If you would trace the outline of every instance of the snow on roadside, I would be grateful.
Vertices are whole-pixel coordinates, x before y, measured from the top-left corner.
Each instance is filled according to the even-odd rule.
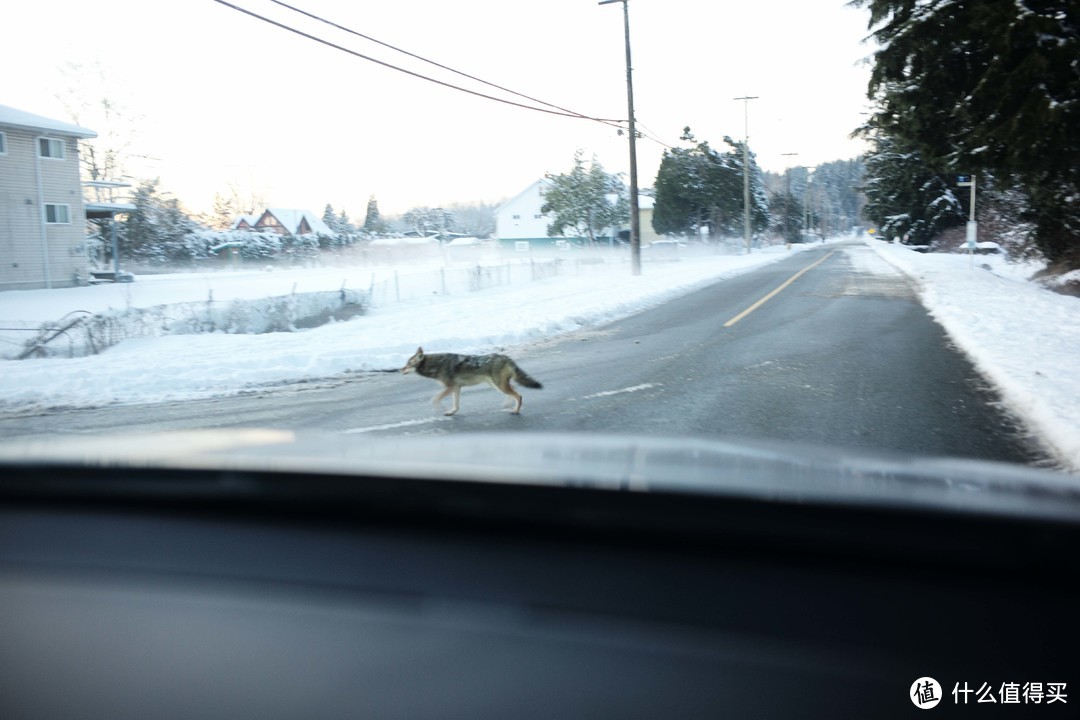
[[[483,352],[542,339],[629,315],[721,279],[733,276],[814,246],[796,246],[790,251],[777,247],[744,256],[708,256],[646,264],[642,277],[630,276],[625,265],[588,275],[568,275],[450,296],[429,293],[421,299],[378,307],[361,318],[297,333],[188,335],[127,340],[96,357],[0,362],[0,412],[27,411],[50,407],[87,407],[119,403],[150,403],[238,394],[281,383],[310,381],[358,371],[398,368],[420,343],[432,351]],[[869,247],[918,282],[923,304],[1000,393],[1007,408],[1022,418],[1065,467],[1080,472],[1080,341],[1080,300],[1048,291],[1027,279],[1033,269],[1008,264],[998,257],[916,253],[904,247],[870,239]],[[374,281],[371,268],[170,276],[139,279],[135,285],[0,293],[0,319],[55,320],[70,310],[152,305],[201,299],[211,295],[222,300],[366,286]]]
[[[1027,280],[1034,268],[1009,264],[1000,257],[916,253],[902,246],[872,240],[867,243],[882,256],[917,282],[924,306],[1001,395],[1005,408],[1017,415],[1068,469],[1080,472],[1080,298],[1057,294]]]
[[[239,394],[270,385],[321,379],[356,371],[399,368],[420,343],[431,351],[483,352],[545,338],[634,313],[713,282],[783,258],[808,246],[796,246],[795,250],[773,247],[744,256],[706,255],[669,262],[647,262],[642,276],[630,276],[626,263],[615,264],[608,273],[562,276],[457,295],[429,294],[422,300],[378,307],[362,317],[301,332],[254,335],[215,334],[168,336],[127,340],[99,355],[79,358],[6,361],[0,374],[0,411],[102,406],[112,403],[150,403]],[[249,297],[282,292],[279,273],[255,273],[247,281],[226,276],[172,276],[154,279],[136,288],[118,286],[0,293],[0,317],[36,316],[46,306],[49,320],[105,295],[86,291],[108,290],[112,302],[151,305],[202,297],[212,290],[216,297]],[[328,283],[341,284],[341,271],[294,272],[288,280],[302,288],[325,290]]]

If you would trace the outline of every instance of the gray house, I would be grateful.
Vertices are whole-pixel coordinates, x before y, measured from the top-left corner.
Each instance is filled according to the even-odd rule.
[[[0,105],[0,290],[69,287],[84,283],[88,277],[88,263],[85,248],[86,212],[80,180],[79,140],[96,137],[94,131],[6,106]]]

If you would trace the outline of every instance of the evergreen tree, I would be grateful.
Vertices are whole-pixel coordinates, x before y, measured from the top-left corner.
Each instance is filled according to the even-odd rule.
[[[917,150],[903,140],[881,132],[872,139],[873,149],[865,156],[865,191],[867,202],[862,214],[876,224],[885,239],[900,238],[905,244],[926,245],[944,229],[962,224],[967,217],[963,205],[953,192],[950,182],[930,170]]]
[[[326,203],[321,220],[329,227],[333,230],[337,220],[335,211],[330,203]]]
[[[374,195],[369,197],[367,205],[365,219],[363,225],[364,232],[371,234],[376,234],[386,232],[386,226],[380,215],[377,201]]]
[[[725,167],[729,169],[726,186],[731,184],[731,171],[735,174],[738,186],[738,196],[737,211],[732,214],[730,202],[721,206],[725,213],[719,218],[718,225],[731,235],[741,235],[744,231],[744,211],[743,198],[744,174],[743,169],[744,157],[748,158],[749,166],[748,178],[750,197],[750,224],[752,233],[759,233],[768,228],[770,220],[768,194],[765,189],[761,171],[756,162],[756,155],[751,151],[744,154],[742,143],[725,136],[724,141],[731,149],[725,155]]]
[[[585,238],[590,245],[595,244],[597,234],[607,228],[614,228],[629,221],[629,199],[627,190],[619,177],[607,173],[594,157],[587,169],[581,151],[577,151],[574,158],[574,165],[569,173],[557,175],[546,175],[549,183],[544,192],[545,199],[541,212],[555,216],[547,228],[548,236],[564,236]]]
[[[337,235],[343,234],[348,231],[343,229],[342,224],[338,215],[330,203],[327,203],[324,208],[324,212],[322,216],[323,223],[333,231]]]
[[[773,194],[770,202],[772,231],[789,243],[798,242],[801,238],[803,229],[804,205],[802,199],[798,196],[785,190]]]
[[[852,0],[852,5],[869,8],[872,33],[879,44],[868,94],[879,106],[869,126],[913,145],[928,168],[937,173],[991,175],[1020,188],[1029,196],[1028,213],[1034,224],[1036,241],[1048,260],[1080,268],[1080,62],[1080,4],[1072,0],[982,0],[978,2],[926,2],[922,0]]]
[[[864,164],[861,158],[847,160],[838,160],[820,164],[813,172],[814,209],[820,214],[826,233],[832,233],[846,231],[857,224],[863,200],[861,189],[864,181]]]
[[[705,227],[711,235],[723,234],[740,235],[743,227],[743,145],[726,136],[724,140],[730,149],[723,154],[715,150],[705,141],[697,141],[687,126],[680,139],[691,143],[691,147],[665,150],[654,185],[656,197],[653,215],[653,229],[660,234],[697,235]],[[763,231],[769,223],[768,199],[755,156],[750,152],[751,224],[753,231]]]
[[[159,264],[188,262],[193,257],[187,249],[187,236],[200,228],[181,208],[177,199],[159,189],[160,179],[141,181],[132,199],[136,209],[130,213],[118,236],[121,258]]]
[[[351,222],[346,212],[343,208],[338,214],[336,218],[337,227],[335,228],[339,234],[344,235],[352,234],[356,229]]]
[[[733,187],[724,192],[724,175],[723,158],[705,142],[697,142],[687,126],[680,139],[693,144],[688,148],[674,148],[664,151],[654,184],[655,200],[652,222],[655,232],[664,235],[696,236],[704,227],[712,234],[716,231],[714,224],[717,203],[723,195],[730,197]]]

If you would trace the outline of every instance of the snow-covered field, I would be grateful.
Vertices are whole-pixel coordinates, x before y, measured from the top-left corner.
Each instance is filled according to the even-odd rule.
[[[476,352],[530,342],[629,315],[719,279],[730,277],[812,247],[770,248],[744,256],[706,254],[681,261],[645,262],[643,275],[632,277],[625,262],[610,262],[542,279],[507,270],[507,283],[475,291],[447,289],[444,270],[432,267],[391,270],[362,267],[288,271],[252,271],[139,277],[136,283],[56,290],[0,292],[0,325],[53,321],[74,310],[99,311],[213,299],[219,301],[376,286],[395,289],[363,317],[295,333],[177,335],[126,340],[99,355],[78,358],[0,361],[0,412],[124,403],[159,402],[226,395],[266,386],[357,371],[398,368],[420,343],[431,349]],[[1001,393],[1006,407],[1020,416],[1066,468],[1080,472],[1080,300],[1047,291],[1025,279],[1034,269],[1015,266],[991,256],[923,255],[896,245],[867,241],[877,253],[918,281],[925,306]]]

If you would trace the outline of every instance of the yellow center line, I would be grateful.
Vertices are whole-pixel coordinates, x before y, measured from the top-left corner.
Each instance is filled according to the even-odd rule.
[[[778,294],[786,288],[802,275],[820,264],[829,258],[837,250],[833,250],[815,262],[799,271],[779,286],[737,315],[724,323],[724,327],[731,327]]]

